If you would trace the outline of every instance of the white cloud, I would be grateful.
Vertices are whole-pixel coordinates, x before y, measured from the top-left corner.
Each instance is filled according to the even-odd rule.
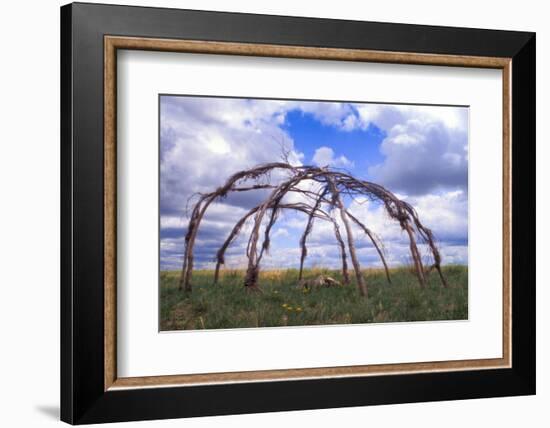
[[[162,142],[161,163],[161,173],[163,181],[161,198],[163,213],[167,212],[180,214],[184,211],[189,196],[197,192],[207,192],[219,186],[236,171],[252,167],[258,164],[280,160],[284,149],[289,151],[293,162],[298,163],[303,156],[294,150],[292,139],[272,120],[273,114],[280,114],[280,110],[270,103],[254,103],[248,100],[212,99],[181,97],[171,97],[163,100],[161,112],[161,138]],[[247,207],[261,196],[258,191],[254,197],[241,195],[236,202]]]
[[[288,230],[284,228],[278,228],[274,234],[273,232],[272,238],[285,237],[286,237],[290,236]]]
[[[351,104],[338,102],[309,102],[307,103],[300,103],[299,107],[303,112],[311,114],[324,125],[328,125],[347,130],[351,130],[355,128],[355,120],[354,118],[355,114]]]
[[[327,106],[322,103],[311,103],[305,109],[323,123],[331,125],[345,131],[360,129],[365,130],[372,125],[387,133],[381,148],[385,161],[370,168],[369,173],[374,176],[375,180],[395,191],[405,191],[409,193],[420,194],[439,188],[466,187],[467,182],[468,130],[468,108],[447,106],[426,106],[334,103]]]
[[[341,167],[345,167],[350,168],[354,166],[353,162],[348,159],[344,156],[335,157],[333,149],[325,146],[316,149],[312,159],[313,163],[317,165],[322,167],[326,166]]]
[[[226,154],[230,152],[231,148],[229,143],[222,137],[213,135],[206,141],[206,146],[209,151],[215,154]]]
[[[468,200],[467,193],[462,190],[456,190],[441,194],[430,194],[417,197],[411,197],[407,199],[415,208],[422,222],[432,229],[437,240],[448,242],[467,241],[468,237]]]
[[[385,158],[383,162],[368,169],[376,181],[394,191],[402,191],[412,194],[423,194],[440,190],[459,188],[465,190],[467,186],[468,156],[468,108],[433,107],[389,106],[367,106],[358,107],[359,114],[365,123],[373,123],[386,132],[386,137],[381,144],[381,151]]]
[[[441,239],[444,263],[467,262],[467,109],[356,104],[282,101],[263,102],[256,100],[172,97],[164,103],[161,113],[161,179],[161,256],[165,267],[180,269],[183,252],[183,238],[188,219],[186,212],[189,198],[195,193],[212,191],[236,171],[281,159],[282,148],[289,151],[289,159],[294,164],[301,164],[305,156],[294,147],[294,142],[282,126],[289,111],[297,109],[314,117],[323,124],[348,131],[376,126],[387,134],[381,148],[385,161],[371,168],[371,173],[392,191],[399,191],[418,211],[422,220]],[[198,267],[212,266],[214,256],[234,225],[247,211],[265,198],[266,191],[234,194],[212,205],[207,212],[199,233],[195,250]],[[367,201],[357,201],[349,208],[384,240],[389,260],[392,264],[404,263],[408,252],[406,237],[395,222],[390,222],[380,205]],[[294,239],[297,248],[278,248],[275,244],[264,260],[264,266],[296,266],[299,261],[299,249],[297,243],[307,220],[303,214],[284,213],[272,233],[286,241]],[[339,250],[331,223],[316,220],[314,230],[309,238],[310,246],[307,263],[338,267],[340,262]],[[338,156],[331,147],[318,147],[312,159],[316,165],[353,168],[353,161],[342,155]],[[245,263],[246,232],[250,226],[250,222],[244,227],[241,235],[227,251],[227,266],[242,267]],[[370,241],[357,230],[356,235],[363,266],[380,266]],[[305,197],[298,195],[288,195],[288,201],[297,202]],[[275,173],[271,179],[282,178]],[[314,183],[302,183],[306,188]]]

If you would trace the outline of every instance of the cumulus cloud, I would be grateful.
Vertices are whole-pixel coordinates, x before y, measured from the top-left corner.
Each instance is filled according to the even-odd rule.
[[[466,188],[468,169],[467,132],[462,129],[449,129],[440,121],[409,119],[405,123],[393,126],[381,145],[381,151],[385,156],[384,162],[370,168],[369,172],[375,180],[395,191],[402,191],[414,194],[421,194],[447,188]]]
[[[322,167],[326,166],[341,167],[353,167],[354,163],[348,159],[343,155],[335,157],[334,151],[330,147],[322,146],[316,150],[312,159],[314,164]]]
[[[334,126],[344,131],[365,130],[374,125],[386,134],[380,150],[385,158],[383,162],[370,168],[369,172],[373,179],[396,191],[400,191],[412,194],[420,194],[445,188],[467,188],[468,148],[468,107],[436,106],[423,106],[372,104],[324,103],[307,103],[302,110],[311,114],[324,124]],[[324,165],[332,165],[330,161],[342,164],[349,159],[331,159],[328,153],[320,153],[320,159],[327,159]]]
[[[310,114],[322,124],[332,126],[347,131],[356,129],[357,125],[356,120],[357,116],[354,109],[353,105],[348,103],[334,102],[310,102],[306,103],[301,103],[299,106],[302,111]]]
[[[467,189],[468,165],[468,109],[453,107],[419,107],[401,106],[397,107],[383,106],[361,106],[358,111],[364,123],[374,123],[387,133],[380,149],[385,158],[383,162],[368,169],[373,179],[394,191],[399,191],[416,195],[448,189]]]
[[[439,240],[445,263],[467,263],[467,109],[455,108],[336,103],[185,97],[162,97],[160,117],[161,159],[160,171],[161,239],[161,269],[181,269],[188,211],[196,200],[196,193],[212,191],[236,171],[281,159],[282,152],[287,152],[291,163],[298,165],[304,162],[305,155],[296,145],[285,124],[287,113],[296,110],[312,116],[321,124],[346,132],[375,126],[385,135],[379,148],[384,160],[368,169],[370,176],[393,191],[398,192],[416,208],[425,224],[432,229]],[[253,192],[240,192],[215,203],[209,208],[199,231],[195,248],[196,264],[199,268],[213,267],[216,252],[235,224],[247,211],[265,198],[267,191],[258,190]],[[407,238],[395,223],[389,221],[382,207],[370,201],[354,201],[349,209],[383,238],[391,265],[405,262],[408,251]],[[296,266],[299,260],[298,241],[306,222],[304,214],[284,213],[274,231],[273,237],[287,243],[284,247],[274,245],[263,261],[265,267]],[[308,265],[339,267],[340,253],[331,224],[317,220],[315,227],[309,238]],[[354,168],[354,159],[349,159],[336,148],[322,146],[315,149],[311,159],[315,165],[345,168]],[[240,236],[227,251],[226,258],[228,267],[245,266],[246,231],[251,227],[248,222]],[[358,230],[356,234],[361,262],[366,266],[379,266],[377,255],[369,240]],[[286,202],[296,202],[304,196],[291,195]],[[316,184],[302,183],[306,187]],[[276,180],[283,177],[271,176]]]
[[[281,112],[274,106],[268,110],[269,103],[254,103],[250,100],[242,100],[181,97],[168,97],[161,102],[161,209],[163,213],[182,213],[185,209],[189,198],[193,193],[210,191],[218,186],[236,171],[259,164],[280,159],[283,151],[288,151],[290,159],[297,164],[303,155],[293,150],[293,140],[272,120]],[[233,200],[239,206],[249,206],[261,198],[261,191],[254,194],[240,195],[240,199]]]

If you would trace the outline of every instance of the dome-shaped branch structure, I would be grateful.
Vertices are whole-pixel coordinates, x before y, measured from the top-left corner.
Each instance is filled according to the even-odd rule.
[[[429,270],[436,268],[444,287],[448,287],[441,270],[441,257],[431,231],[422,224],[414,208],[380,185],[355,178],[348,173],[327,167],[295,166],[283,162],[261,165],[246,171],[241,171],[230,177],[224,185],[213,192],[200,195],[192,210],[185,239],[185,251],[179,287],[190,292],[194,259],[193,250],[200,225],[209,206],[214,202],[232,193],[263,190],[268,192],[267,197],[258,205],[249,210],[235,225],[216,255],[215,283],[218,283],[220,266],[225,263],[225,252],[238,235],[247,221],[252,218],[252,226],[248,240],[246,252],[248,263],[244,284],[247,289],[257,289],[260,264],[263,256],[269,249],[271,232],[281,211],[288,210],[304,213],[307,217],[307,223],[300,240],[301,253],[299,276],[302,280],[304,262],[307,256],[307,240],[316,219],[330,222],[340,250],[344,283],[349,283],[346,246],[352,262],[360,295],[367,296],[367,287],[356,252],[352,223],[358,226],[370,240],[382,262],[389,282],[390,276],[382,242],[360,219],[346,208],[345,200],[361,197],[381,203],[390,218],[396,221],[408,236],[411,255],[420,286],[424,286],[426,273],[417,244],[417,238],[427,246],[433,259],[433,264]],[[344,227],[346,239],[342,237],[339,224],[332,214],[337,211]],[[270,178],[273,173],[284,176],[277,184],[272,184]],[[284,200],[287,195],[298,196],[301,201],[293,203]],[[264,225],[262,245],[258,247],[262,225]],[[324,210],[325,205],[330,209]]]

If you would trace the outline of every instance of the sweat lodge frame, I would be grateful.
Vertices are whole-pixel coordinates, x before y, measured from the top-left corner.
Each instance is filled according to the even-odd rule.
[[[61,7],[61,420],[75,424],[228,414],[534,394],[535,388],[535,37],[534,33],[259,15],[75,3]],[[116,51],[120,49],[374,62],[493,68],[503,70],[503,160],[503,183],[503,358],[493,359],[276,370],[126,378],[118,378],[116,370]]]

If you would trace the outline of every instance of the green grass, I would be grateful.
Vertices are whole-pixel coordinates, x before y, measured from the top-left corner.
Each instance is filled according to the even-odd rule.
[[[364,275],[368,284],[369,299],[360,298],[354,281],[348,286],[318,289],[306,292],[297,286],[298,271],[294,269],[269,271],[260,273],[261,293],[245,292],[243,285],[244,271],[224,271],[218,285],[213,285],[213,271],[194,271],[193,276],[193,291],[189,295],[177,289],[179,271],[161,272],[160,307],[160,330],[207,329],[288,326],[444,320],[462,320],[468,318],[468,272],[466,266],[448,266],[443,269],[449,285],[447,289],[443,288],[436,273],[429,275],[426,287],[421,288],[411,270],[407,268],[391,269],[392,284],[388,284],[382,270],[365,270]],[[338,280],[342,278],[338,271],[315,269],[306,271],[304,278],[314,278],[320,274],[327,274]]]

